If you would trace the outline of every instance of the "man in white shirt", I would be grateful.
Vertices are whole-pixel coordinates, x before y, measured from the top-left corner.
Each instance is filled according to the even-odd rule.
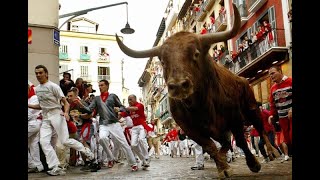
[[[83,144],[78,141],[74,139],[69,138],[69,134],[67,126],[66,120],[69,121],[69,104],[64,95],[59,85],[56,84],[48,80],[48,71],[46,67],[42,65],[35,66],[35,73],[36,77],[40,84],[36,87],[35,91],[39,101],[39,104],[35,105],[28,104],[28,108],[38,109],[42,109],[42,114],[43,118],[42,123],[40,130],[40,141],[41,147],[45,155],[48,166],[51,170],[47,171],[48,174],[53,176],[62,175],[66,173],[59,166],[60,163],[54,148],[51,144],[51,139],[56,133],[59,140],[63,145],[84,153],[91,161],[93,166],[95,165],[94,160],[95,162],[94,155],[89,148],[83,146]],[[64,112],[62,111],[60,101],[64,104]]]

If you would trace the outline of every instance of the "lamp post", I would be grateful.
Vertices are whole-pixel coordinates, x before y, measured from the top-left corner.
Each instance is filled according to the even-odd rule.
[[[121,32],[124,34],[131,34],[135,32],[135,30],[131,28],[128,22],[128,4],[126,4],[126,8],[127,18],[127,22],[125,26],[125,28],[121,29]]]
[[[121,3],[117,3],[103,6],[92,8],[87,9],[70,13],[64,14],[59,16],[59,19],[71,16],[71,17],[66,20],[59,28],[60,29],[61,29],[63,25],[72,19],[78,16],[86,14],[91,11],[97,10],[99,9],[111,7],[119,5],[126,4],[127,22],[125,26],[121,31],[124,34],[131,34],[135,32],[135,30],[131,28],[128,22],[128,2],[119,2]]]

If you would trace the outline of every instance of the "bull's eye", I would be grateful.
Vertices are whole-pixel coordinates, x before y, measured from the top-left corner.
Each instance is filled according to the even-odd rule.
[[[199,58],[200,54],[199,50],[196,50],[194,54],[194,60],[197,60]]]

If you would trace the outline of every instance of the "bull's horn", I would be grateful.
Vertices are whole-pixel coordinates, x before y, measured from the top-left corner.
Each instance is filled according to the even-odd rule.
[[[233,4],[234,14],[234,20],[232,29],[227,31],[222,32],[210,33],[212,34],[199,35],[199,38],[203,45],[210,45],[219,42],[225,41],[232,38],[237,35],[237,34],[240,29],[241,25],[241,21],[239,12],[235,4]]]
[[[134,50],[133,50],[129,48],[125,45],[123,43],[120,39],[116,33],[116,39],[119,46],[122,51],[127,55],[134,58],[142,58],[158,56],[160,51],[160,47],[155,47],[151,49],[138,51]]]

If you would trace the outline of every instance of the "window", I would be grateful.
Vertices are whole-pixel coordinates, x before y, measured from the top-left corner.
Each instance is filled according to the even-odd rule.
[[[88,66],[80,66],[80,76],[83,77],[88,77]]]
[[[108,57],[109,59],[109,55],[107,51],[107,48],[103,47],[100,47],[99,50],[99,59],[102,60],[109,60]]]
[[[98,66],[98,81],[103,80],[101,79],[110,80],[110,67],[104,67]]]
[[[68,49],[67,45],[60,45],[59,48],[59,53],[68,53]]]
[[[81,46],[80,49],[80,54],[88,54],[88,46]]]
[[[70,30],[77,32],[79,31],[79,27],[76,25],[72,25],[72,29]]]

